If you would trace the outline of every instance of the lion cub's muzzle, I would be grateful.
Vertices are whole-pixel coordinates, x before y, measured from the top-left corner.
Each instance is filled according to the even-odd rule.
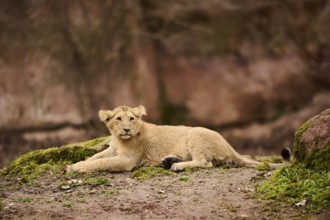
[[[123,131],[120,135],[121,138],[124,139],[128,139],[132,137],[133,135],[130,129],[123,129]]]

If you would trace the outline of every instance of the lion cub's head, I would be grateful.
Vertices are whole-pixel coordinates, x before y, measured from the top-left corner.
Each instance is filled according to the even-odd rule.
[[[112,135],[114,135],[123,139],[129,139],[139,134],[142,123],[141,116],[146,114],[146,110],[144,106],[140,105],[140,106],[133,108],[126,106],[120,106],[112,110],[99,110],[99,116],[100,120],[104,122]]]

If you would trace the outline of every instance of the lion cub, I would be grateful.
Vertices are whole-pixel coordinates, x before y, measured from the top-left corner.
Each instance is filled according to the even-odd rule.
[[[122,106],[118,107],[113,110],[99,110],[99,119],[104,122],[112,135],[110,147],[86,160],[77,163],[67,167],[67,171],[71,171],[86,172],[98,170],[105,170],[114,172],[123,171],[129,171],[138,166],[162,166],[167,169],[175,171],[181,171],[188,167],[196,167],[205,168],[215,166],[231,164],[241,165],[251,167],[255,167],[260,162],[245,158],[236,152],[233,148],[221,135],[214,131],[201,127],[171,126],[160,126],[145,122],[140,118],[147,113],[143,105],[133,108]]]

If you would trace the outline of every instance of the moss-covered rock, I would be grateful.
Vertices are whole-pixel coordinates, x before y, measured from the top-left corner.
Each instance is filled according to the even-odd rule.
[[[138,169],[137,169],[132,173],[132,177],[138,179],[136,180],[142,181],[159,176],[163,175],[167,176],[174,175],[174,172],[170,170],[167,170],[163,168],[159,167],[142,167]]]
[[[292,205],[305,199],[308,201],[306,207],[305,206],[306,211],[321,211],[330,207],[330,193],[329,189],[330,179],[330,172],[307,169],[303,163],[297,163],[296,164],[286,167],[279,168],[264,182],[257,187],[257,193],[260,198],[274,201],[278,205]]]
[[[294,139],[294,155],[297,162],[301,162],[305,164],[307,168],[313,169],[320,170],[330,171],[330,115],[330,109],[327,109],[318,115],[310,119],[305,123],[296,131]]]
[[[296,160],[296,162],[290,166],[286,166],[276,170],[268,179],[257,187],[257,193],[262,199],[273,200],[276,205],[289,205],[296,204],[303,200],[307,201],[305,208],[308,211],[321,211],[330,207],[329,187],[330,181],[330,113],[330,109],[327,110],[316,116],[310,119],[305,123],[296,131],[294,139],[294,153]]]
[[[11,163],[8,167],[1,171],[1,175],[5,176],[20,175],[24,179],[28,180],[35,177],[48,170],[52,171],[56,170],[57,171],[63,168],[65,165],[77,162],[85,159],[107,148],[111,137],[101,137],[95,139],[80,143],[51,148],[42,150],[38,150],[30,152],[19,157]]]

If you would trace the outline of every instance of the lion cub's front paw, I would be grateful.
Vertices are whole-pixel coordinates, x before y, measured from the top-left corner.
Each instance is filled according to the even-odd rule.
[[[181,166],[179,165],[181,164],[175,163],[173,165],[172,163],[171,170],[172,170],[176,172],[183,171],[184,171],[185,168]]]
[[[80,166],[80,164],[74,164],[72,165],[67,165],[64,169],[64,173],[67,172],[83,172],[81,173],[87,172],[86,168],[85,170],[84,167]]]

